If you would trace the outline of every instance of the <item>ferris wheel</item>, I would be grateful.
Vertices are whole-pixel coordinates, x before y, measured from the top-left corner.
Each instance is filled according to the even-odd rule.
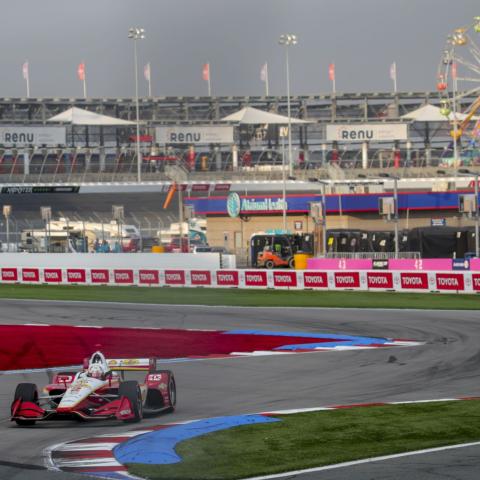
[[[440,101],[441,113],[451,122],[452,128],[450,134],[453,140],[455,151],[461,139],[465,148],[480,148],[480,121],[476,114],[480,112],[480,16],[476,16],[470,25],[456,29],[448,37],[442,56],[437,75],[437,90],[440,95]]]

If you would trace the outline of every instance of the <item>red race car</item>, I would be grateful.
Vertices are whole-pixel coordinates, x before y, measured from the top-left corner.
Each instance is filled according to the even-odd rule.
[[[176,388],[173,373],[168,370],[156,370],[156,359],[106,359],[102,352],[98,351],[84,361],[84,368],[79,372],[63,372],[55,375],[52,382],[43,389],[43,394],[39,395],[37,385],[30,383],[21,383],[17,386],[11,409],[11,420],[20,425],[34,425],[36,421],[55,419],[73,419],[94,420],[117,419],[126,422],[136,422],[141,420],[144,415],[151,415],[174,410],[176,402]],[[143,384],[136,381],[125,381],[124,371],[148,371]]]

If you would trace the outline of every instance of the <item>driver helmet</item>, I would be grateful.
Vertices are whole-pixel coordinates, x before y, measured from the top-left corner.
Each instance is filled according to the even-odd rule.
[[[93,364],[89,366],[88,371],[88,376],[93,378],[100,379],[102,379],[101,378],[103,374],[103,370],[100,364]]]

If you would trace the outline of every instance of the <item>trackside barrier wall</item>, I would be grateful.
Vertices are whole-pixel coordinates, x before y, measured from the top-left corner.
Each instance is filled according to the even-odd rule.
[[[408,292],[480,293],[480,272],[459,272],[445,271],[441,272],[421,271],[381,271],[377,270],[363,271],[262,270],[195,269],[118,268],[46,268],[26,267],[1,267],[0,284],[52,284],[75,285],[129,285],[159,287],[213,287],[315,290],[395,291]]]

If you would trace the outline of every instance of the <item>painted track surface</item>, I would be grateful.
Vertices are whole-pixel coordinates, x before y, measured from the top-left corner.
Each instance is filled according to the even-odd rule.
[[[1,301],[2,323],[25,323],[38,322],[61,324],[225,329],[240,328],[257,328],[276,331],[282,330],[407,338],[428,342],[420,347],[357,351],[318,353],[242,359],[210,360],[170,365],[176,374],[179,402],[176,414],[144,421],[146,425],[213,416],[344,403],[405,400],[480,395],[480,333],[478,312],[399,311],[367,310],[222,308],[74,303],[64,302],[55,303],[32,301]],[[75,478],[71,475],[44,476],[46,472],[17,469],[14,465],[2,466],[2,461],[41,466],[43,449],[53,444],[103,433],[114,433],[120,427],[113,423],[78,424],[69,422],[48,423],[31,428],[18,428],[7,421],[8,411],[16,382],[32,381],[40,385],[47,381],[46,374],[10,375],[0,377],[0,478],[26,479],[35,478]],[[390,467],[379,463],[373,467],[376,476],[362,476],[361,472],[351,478],[384,478]],[[342,478],[346,471],[320,473],[311,478]],[[419,464],[421,459],[401,460],[404,475],[406,465]],[[458,451],[448,454],[461,459],[467,452]]]

